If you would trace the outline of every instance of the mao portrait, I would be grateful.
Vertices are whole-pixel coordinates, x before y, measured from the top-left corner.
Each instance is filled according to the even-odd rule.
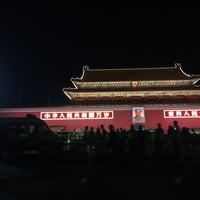
[[[133,123],[144,123],[145,122],[144,109],[143,107],[135,107],[133,108],[132,109]]]

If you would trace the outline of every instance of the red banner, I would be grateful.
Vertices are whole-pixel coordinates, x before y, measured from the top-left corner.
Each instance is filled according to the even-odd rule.
[[[200,118],[200,110],[164,110],[164,118]]]
[[[90,119],[113,119],[113,111],[83,111],[81,112],[41,112],[40,115],[40,119],[45,120],[74,120],[79,119],[77,120]]]

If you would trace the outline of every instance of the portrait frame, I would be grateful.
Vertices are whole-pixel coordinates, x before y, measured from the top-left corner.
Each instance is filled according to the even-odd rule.
[[[145,111],[144,107],[132,107],[132,122],[135,123],[145,123]],[[136,114],[137,110],[139,110],[141,114],[140,117],[137,117]]]

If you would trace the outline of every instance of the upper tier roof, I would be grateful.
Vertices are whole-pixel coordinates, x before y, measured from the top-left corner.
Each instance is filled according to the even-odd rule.
[[[89,69],[89,67],[84,65],[83,69],[83,73],[81,78],[73,78],[70,80],[75,81],[93,82],[112,81],[139,81],[160,80],[181,80],[196,79],[200,79],[200,75],[189,75],[184,72],[183,71],[180,64],[175,64],[175,67],[144,68],[125,68],[105,69]]]

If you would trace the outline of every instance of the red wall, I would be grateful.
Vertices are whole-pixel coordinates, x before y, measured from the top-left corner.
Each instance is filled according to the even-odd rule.
[[[115,107],[114,109],[106,107],[108,111],[113,111],[114,117],[113,119],[86,119],[64,120],[45,120],[49,126],[65,126],[67,131],[73,131],[78,128],[83,130],[86,125],[90,127],[92,126],[96,129],[99,125],[104,124],[106,128],[111,124],[113,124],[115,128],[125,128],[126,130],[130,129],[130,125],[132,124],[132,109],[130,105],[130,108],[123,109],[119,106],[118,108]],[[146,107],[145,110],[145,123],[143,123],[146,128],[156,128],[157,123],[161,123],[163,128],[167,131],[168,126],[173,124],[173,121],[176,120],[178,121],[180,127],[184,126],[190,128],[200,128],[200,118],[164,118],[163,110],[167,108],[158,109],[154,108],[150,108]],[[21,109],[15,108],[17,109],[0,109],[0,117],[23,117],[30,113],[40,117],[40,112],[44,112],[44,108],[25,108]],[[48,107],[50,108],[45,108],[45,112],[65,112],[69,109],[66,107],[53,107],[55,108]],[[97,111],[98,110],[105,110],[105,108],[98,107]],[[182,107],[178,109],[185,109],[184,105]],[[77,109],[81,112],[81,107]],[[70,109],[74,109],[71,106]],[[198,109],[198,106],[195,108]]]
[[[161,123],[163,128],[167,131],[169,125],[173,125],[173,121],[175,120],[179,122],[178,123],[180,127],[185,127],[183,126],[190,128],[200,128],[200,118],[164,118],[163,110],[157,110],[153,109],[155,110],[149,110],[145,111],[146,120],[145,127],[154,128],[157,126],[157,123]],[[182,109],[184,110],[185,108],[183,107]]]

